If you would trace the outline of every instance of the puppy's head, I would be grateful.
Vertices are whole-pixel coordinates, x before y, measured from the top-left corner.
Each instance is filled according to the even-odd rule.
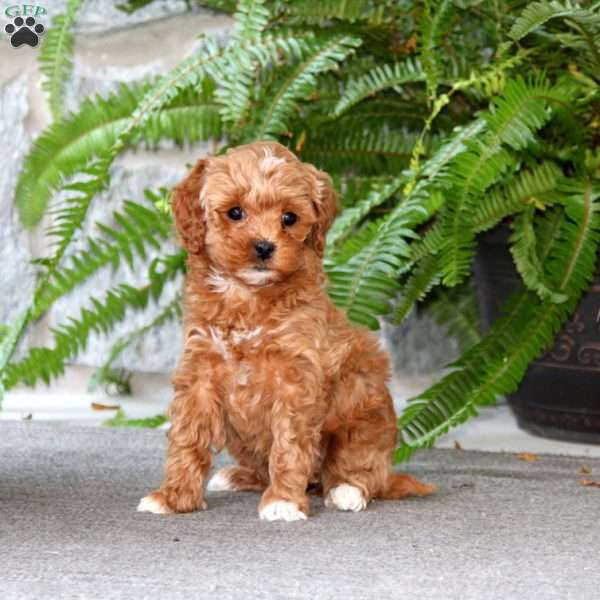
[[[172,203],[176,226],[182,242],[190,254],[204,255],[213,268],[248,285],[258,286],[282,281],[302,267],[309,252],[322,257],[325,245],[325,235],[336,213],[336,196],[329,176],[310,165],[303,163],[282,145],[272,142],[259,142],[232,149],[224,156],[211,157],[198,161],[187,177],[174,190]]]

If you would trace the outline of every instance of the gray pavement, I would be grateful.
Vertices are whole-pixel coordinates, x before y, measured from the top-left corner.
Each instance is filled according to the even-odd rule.
[[[269,523],[257,519],[257,493],[208,493],[208,512],[161,516],[134,512],[139,498],[160,483],[165,443],[164,431],[117,430],[57,424],[0,422],[0,597],[4,599],[121,598],[184,599],[206,598],[407,599],[600,599],[600,489],[580,486],[580,478],[600,480],[600,459],[542,456],[535,462],[522,462],[515,455],[454,450],[435,450],[419,453],[405,469],[439,486],[438,495],[426,499],[374,502],[364,513],[348,514],[325,509],[320,498],[312,499],[312,516],[307,522]],[[592,473],[578,473],[584,464]]]

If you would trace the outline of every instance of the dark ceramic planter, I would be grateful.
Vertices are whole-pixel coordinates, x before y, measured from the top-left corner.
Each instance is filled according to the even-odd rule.
[[[554,346],[531,364],[517,392],[507,398],[520,427],[534,434],[550,438],[587,443],[600,443],[600,265],[593,283],[581,300],[574,314],[555,338]],[[509,295],[522,285],[507,247],[508,230],[506,226],[502,226],[485,235],[481,241],[475,266],[475,273],[483,325],[486,331],[498,316],[502,305]]]

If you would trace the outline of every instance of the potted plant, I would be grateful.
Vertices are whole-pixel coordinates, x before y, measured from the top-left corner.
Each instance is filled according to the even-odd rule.
[[[531,362],[517,390],[509,396],[509,403],[521,427],[537,435],[578,442],[600,443],[600,268],[591,284],[583,296],[571,316],[542,355]],[[508,225],[495,229],[481,240],[475,267],[475,273],[482,309],[484,325],[489,328],[499,315],[502,304],[523,285],[509,253],[510,243],[514,243],[515,233],[510,239]]]
[[[258,139],[278,139],[303,158],[332,173],[341,193],[342,210],[329,234],[326,261],[332,299],[355,321],[376,329],[383,314],[398,323],[420,302],[451,287],[446,314],[459,311],[468,286],[478,236],[509,219],[511,252],[524,286],[509,298],[488,334],[465,351],[448,375],[411,402],[399,419],[403,437],[396,458],[403,460],[502,395],[515,392],[530,363],[543,352],[574,311],[595,270],[600,233],[598,190],[598,56],[599,10],[592,2],[498,0],[492,5],[475,0],[370,0],[310,2],[302,0],[240,0],[235,7],[235,31],[226,44],[205,37],[197,51],[159,80],[125,84],[108,98],[87,99],[77,114],[62,115],[38,138],[25,164],[15,197],[25,225],[36,225],[56,191],[67,188],[72,194],[54,211],[53,253],[39,262],[40,276],[31,307],[4,330],[0,348],[1,386],[52,380],[85,345],[92,331],[107,332],[131,310],[145,310],[152,299],[160,299],[166,284],[184,270],[184,252],[165,254],[148,265],[148,282],[141,287],[122,285],[99,294],[81,314],[55,328],[53,345],[30,349],[24,358],[13,359],[13,348],[27,326],[94,273],[126,259],[143,265],[146,247],[163,243],[169,234],[170,217],[165,194],[149,191],[146,198],[124,204],[117,218],[101,225],[80,251],[70,256],[66,253],[97,193],[108,184],[111,164],[123,150],[170,140],[181,143],[211,138],[219,149]],[[68,72],[70,44],[53,44],[50,30],[41,49],[46,68],[51,106],[61,106],[62,81]],[[118,341],[98,378],[115,377],[112,362],[124,346],[163,319],[179,315],[171,304],[163,315],[151,315],[147,326]],[[67,40],[75,13],[55,23],[56,34]],[[212,0],[201,3],[232,12],[232,2]]]

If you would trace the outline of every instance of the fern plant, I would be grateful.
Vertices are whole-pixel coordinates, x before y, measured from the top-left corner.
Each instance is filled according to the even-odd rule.
[[[81,0],[67,0],[64,14],[56,16],[53,20],[52,26],[46,34],[39,54],[40,69],[45,78],[42,83],[43,89],[48,93],[48,103],[52,116],[56,120],[62,116],[65,87],[70,75],[72,67],[71,55],[72,55],[74,39],[72,29]]]
[[[67,252],[97,194],[109,184],[110,165],[123,150],[142,146],[153,148],[166,139],[179,144],[211,139],[219,149],[264,138],[280,140],[305,160],[329,171],[340,191],[343,208],[329,235],[325,262],[333,301],[355,322],[377,329],[382,317],[399,322],[422,304],[461,338],[465,352],[443,379],[411,401],[399,420],[404,435],[396,457],[401,461],[477,413],[477,409],[516,389],[530,361],[542,352],[573,310],[596,269],[600,232],[599,140],[600,4],[584,0],[542,0],[530,3],[498,0],[492,9],[480,3],[455,0],[327,0],[318,3],[293,0],[208,0],[198,3],[234,15],[234,33],[226,43],[204,37],[198,50],[157,81],[131,82],[105,98],[87,98],[77,113],[65,115],[60,112],[63,79],[70,63],[71,28],[78,3],[72,0],[48,37],[41,58],[54,121],[33,146],[20,177],[15,200],[25,226],[35,226],[47,211],[53,216],[51,254],[37,261],[39,279],[30,308],[0,330],[0,389],[55,378],[87,343],[91,332],[108,332],[132,310],[145,310],[151,300],[161,298],[167,282],[184,269],[184,253],[166,254],[147,265],[147,284],[140,288],[123,285],[101,292],[81,314],[53,329],[53,342],[48,348],[31,348],[23,358],[13,359],[13,350],[28,325],[50,310],[54,302],[97,272],[123,261],[144,265],[149,247],[163,248],[171,227],[164,191],[121,205],[110,226],[102,222],[76,255]],[[481,338],[473,324],[476,312],[468,289],[478,235],[504,221],[511,223],[510,249],[524,288],[510,299],[489,334]],[[178,296],[165,303],[163,311],[116,341],[92,383],[119,382],[126,387],[127,377],[112,366],[118,354],[154,327],[179,316]],[[130,12],[150,2],[134,0],[121,6]],[[68,192],[67,199],[57,204],[58,191]]]

